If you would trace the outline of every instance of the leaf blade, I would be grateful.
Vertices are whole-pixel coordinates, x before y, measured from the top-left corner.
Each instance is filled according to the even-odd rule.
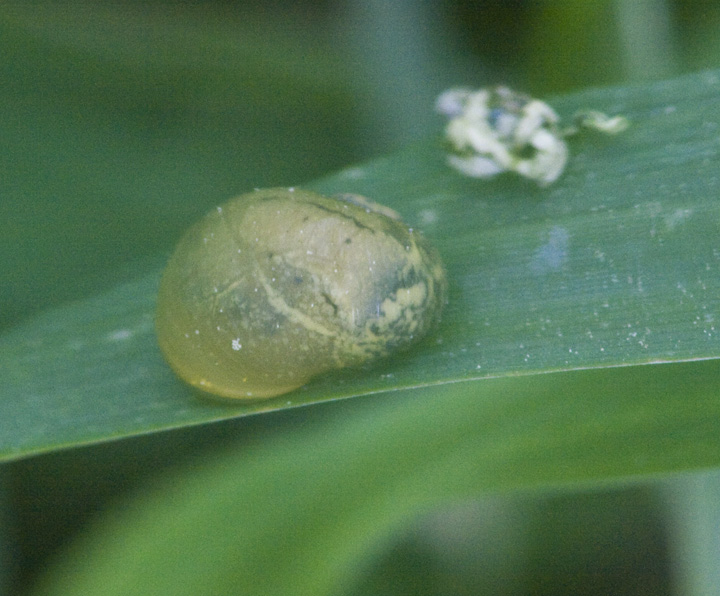
[[[0,337],[0,374],[5,381],[0,411],[3,427],[0,455],[7,459],[55,448],[344,397],[460,381],[478,381],[490,377],[659,362],[720,358],[720,338],[715,330],[720,292],[720,251],[715,243],[720,229],[720,205],[716,200],[718,184],[720,91],[719,73],[703,73],[651,85],[591,91],[557,100],[562,114],[587,106],[628,115],[634,124],[622,135],[608,139],[588,137],[574,144],[570,167],[558,184],[545,190],[506,176],[489,182],[465,179],[445,166],[439,140],[433,137],[389,156],[340,172],[307,186],[323,192],[358,192],[395,208],[437,244],[447,264],[451,285],[450,303],[438,333],[408,353],[370,369],[343,371],[314,381],[297,392],[268,401],[230,404],[200,400],[176,379],[162,361],[155,342],[152,321],[158,270],[100,296],[48,312]]]
[[[150,584],[156,594],[345,594],[397,531],[433,508],[504,491],[534,492],[561,486],[628,481],[631,477],[719,465],[720,453],[720,402],[717,398],[718,362],[692,364],[627,368],[609,373],[600,370],[452,385],[381,397],[366,407],[345,407],[332,418],[300,425],[259,444],[189,466],[182,475],[164,479],[158,489],[118,509],[75,546],[46,579],[47,594],[144,594]]]

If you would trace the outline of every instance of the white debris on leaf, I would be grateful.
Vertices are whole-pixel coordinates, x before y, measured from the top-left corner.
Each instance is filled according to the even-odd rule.
[[[629,121],[624,116],[618,116],[610,117],[601,112],[592,110],[583,110],[578,112],[573,116],[574,126],[569,127],[563,132],[567,136],[577,133],[581,128],[585,128],[598,131],[607,134],[617,134],[626,130],[629,125]]]
[[[586,111],[579,114],[573,127],[564,130],[560,126],[560,119],[556,112],[546,103],[502,86],[473,91],[465,88],[450,89],[438,96],[436,110],[450,118],[445,133],[452,150],[447,161],[453,168],[470,177],[487,178],[506,171],[512,171],[545,185],[552,183],[563,173],[569,154],[565,137],[578,131],[580,127],[590,128],[611,134],[619,132],[627,127],[627,120],[621,117],[610,118],[599,112]]]

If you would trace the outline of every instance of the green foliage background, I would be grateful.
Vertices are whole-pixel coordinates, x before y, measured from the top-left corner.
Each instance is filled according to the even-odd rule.
[[[717,578],[717,477],[720,449],[716,320],[718,307],[718,75],[715,71],[657,83],[643,83],[718,64],[715,30],[720,14],[710,3],[634,2],[492,4],[452,3],[274,4],[217,3],[185,11],[154,4],[9,4],[0,14],[0,171],[0,254],[5,282],[0,287],[0,427],[3,579],[7,594],[140,594],[212,594],[713,593]],[[253,187],[290,184],[381,197],[434,240],[448,263],[454,297],[439,333],[401,361],[321,379],[294,395],[262,404],[216,404],[200,400],[168,373],[151,336],[154,288],[166,256],[182,230],[213,205]],[[582,106],[630,115],[634,127],[621,137],[579,139],[568,172],[556,186],[542,190],[509,176],[488,182],[466,181],[444,167],[432,99],[448,85],[502,82],[545,96],[606,84],[617,86],[556,97],[552,104],[565,116]],[[548,269],[547,249],[562,256],[579,237],[583,248],[558,268]]]

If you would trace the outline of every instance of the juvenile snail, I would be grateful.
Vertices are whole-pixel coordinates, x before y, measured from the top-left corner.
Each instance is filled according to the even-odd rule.
[[[300,387],[312,377],[332,369],[363,364],[402,349],[425,335],[438,321],[446,298],[447,282],[439,255],[423,238],[403,224],[394,211],[353,194],[331,198],[301,189],[264,189],[232,199],[203,218],[184,235],[169,262],[160,284],[156,322],[159,344],[169,364],[183,380],[211,394],[233,398],[261,398],[279,395]]]

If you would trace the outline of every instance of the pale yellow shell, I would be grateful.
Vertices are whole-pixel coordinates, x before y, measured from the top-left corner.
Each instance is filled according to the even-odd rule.
[[[405,226],[393,211],[354,194],[330,198],[308,191],[281,188],[257,191],[237,197],[207,215],[184,235],[170,260],[159,289],[156,326],[160,346],[169,364],[183,380],[211,394],[234,398],[274,397],[304,385],[312,376],[337,368],[359,365],[404,348],[426,334],[438,322],[447,294],[446,276],[437,252],[417,233]]]

